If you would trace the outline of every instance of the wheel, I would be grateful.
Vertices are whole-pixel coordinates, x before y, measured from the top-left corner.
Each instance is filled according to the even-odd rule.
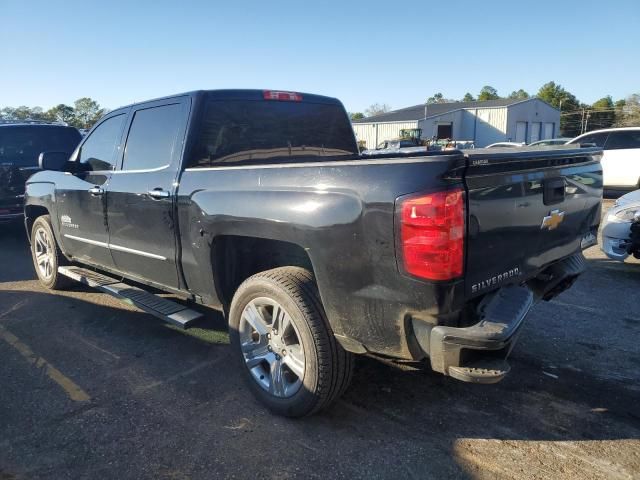
[[[321,303],[313,275],[306,269],[295,267],[283,267],[256,274],[241,284],[233,298],[229,313],[230,337],[250,388],[257,398],[275,413],[290,417],[299,417],[312,414],[328,406],[345,391],[351,379],[353,367],[353,355],[342,348],[333,336]]]
[[[63,289],[71,284],[71,279],[58,273],[58,266],[69,264],[57,245],[52,229],[49,215],[45,215],[37,218],[33,223],[31,237],[31,249],[34,266],[40,282],[45,288],[54,290]]]

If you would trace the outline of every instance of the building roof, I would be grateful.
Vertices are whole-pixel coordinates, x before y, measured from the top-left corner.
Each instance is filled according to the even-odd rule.
[[[456,110],[474,108],[503,107],[533,99],[533,97],[529,99],[502,99],[483,101],[463,102],[441,103],[427,104],[427,117],[441,115]],[[417,121],[425,118],[425,103],[376,115],[353,121],[353,123],[371,123],[388,122]]]

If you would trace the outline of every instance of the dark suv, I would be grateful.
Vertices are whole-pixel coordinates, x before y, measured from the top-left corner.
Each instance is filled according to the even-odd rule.
[[[41,152],[63,152],[70,155],[81,139],[81,133],[75,128],[63,125],[43,123],[9,123],[0,125],[0,222],[22,218],[23,209],[24,186],[28,177],[38,169],[38,157]]]

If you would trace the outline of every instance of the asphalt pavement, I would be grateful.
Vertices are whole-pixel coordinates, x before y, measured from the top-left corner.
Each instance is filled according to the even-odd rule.
[[[498,385],[467,385],[431,372],[425,365],[359,357],[352,386],[333,409],[308,419],[291,420],[273,416],[253,399],[238,373],[230,350],[224,318],[205,308],[206,321],[184,333],[113,298],[80,286],[69,291],[52,293],[41,288],[35,278],[25,235],[20,227],[0,226],[0,479],[64,479],[351,478],[430,478],[623,479],[640,478],[640,315],[637,304],[640,270],[638,261],[621,264],[607,260],[597,247],[587,250],[589,268],[572,289],[550,302],[538,304],[529,316],[511,359],[512,372]]]

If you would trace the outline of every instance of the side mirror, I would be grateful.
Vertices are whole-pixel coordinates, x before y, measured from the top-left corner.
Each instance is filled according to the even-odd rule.
[[[67,164],[69,157],[69,153],[65,152],[43,152],[39,154],[38,162],[39,169],[46,170],[63,171]]]

